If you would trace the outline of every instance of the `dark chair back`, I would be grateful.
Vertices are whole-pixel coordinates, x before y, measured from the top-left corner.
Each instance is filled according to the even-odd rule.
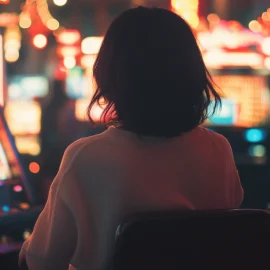
[[[139,215],[131,218],[119,226],[116,236],[116,245],[114,261],[114,270],[185,270],[189,269],[196,270],[202,269],[213,270],[221,270],[270,269],[270,214],[262,210],[223,210],[221,211],[202,211],[150,213]]]

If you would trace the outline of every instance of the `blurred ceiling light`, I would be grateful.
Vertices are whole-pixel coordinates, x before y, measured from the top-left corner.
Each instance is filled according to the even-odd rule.
[[[262,31],[262,27],[260,23],[256,20],[252,20],[249,24],[249,29],[254,32],[257,33]]]
[[[67,2],[67,0],[53,0],[54,4],[58,6],[64,6]]]
[[[64,66],[68,69],[71,69],[75,67],[76,65],[76,61],[75,57],[71,56],[67,56],[69,57],[65,57],[63,62]]]
[[[263,53],[269,56],[270,56],[270,37],[267,37],[263,40],[262,45],[262,49]]]
[[[92,69],[96,59],[96,55],[83,55],[81,58],[81,66],[86,69]]]
[[[46,47],[48,40],[47,42],[47,37],[45,35],[41,34],[37,34],[33,39],[33,45],[38,49],[43,49]]]
[[[67,30],[62,31],[56,36],[57,38],[57,42],[66,45],[73,45],[79,43],[81,38],[80,32],[77,30],[71,30],[65,29]]]
[[[270,57],[266,57],[268,58],[265,58],[264,63],[265,67],[269,70],[270,70]]]
[[[6,61],[11,63],[16,62],[19,58],[19,51],[17,50],[7,50],[5,53],[5,59]]]
[[[98,54],[99,51],[102,43],[103,41],[103,37],[88,37],[84,39],[83,38],[81,45],[81,49],[82,53],[87,54]]]
[[[46,25],[49,30],[54,31],[58,29],[60,25],[58,21],[56,19],[52,18],[48,20]]]
[[[24,29],[26,29],[30,27],[32,23],[31,18],[27,15],[21,15],[19,21],[19,26]]]

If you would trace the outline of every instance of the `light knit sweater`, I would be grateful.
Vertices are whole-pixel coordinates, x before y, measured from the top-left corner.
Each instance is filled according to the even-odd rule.
[[[51,186],[47,203],[36,224],[32,236],[25,242],[20,255],[21,259],[26,258],[30,270],[65,270],[69,269],[88,270],[99,270],[104,269],[112,254],[114,243],[114,236],[117,226],[127,214],[149,210],[182,209],[196,210],[201,209],[226,209],[239,207],[243,198],[243,192],[230,145],[224,137],[202,127],[198,127],[179,137],[168,139],[160,139],[148,137],[139,137],[133,133],[112,127],[101,134],[79,140],[69,146],[65,153],[58,173]]]

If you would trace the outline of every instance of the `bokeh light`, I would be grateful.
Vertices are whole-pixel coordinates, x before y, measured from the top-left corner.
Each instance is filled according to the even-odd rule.
[[[99,51],[102,43],[103,41],[103,37],[88,37],[84,39],[83,38],[81,45],[81,49],[82,53],[87,54],[98,54]]]
[[[54,31],[58,29],[60,25],[59,23],[56,19],[52,18],[50,19],[49,19],[46,25],[49,30]]]
[[[34,174],[35,174],[39,173],[40,169],[40,165],[36,162],[31,162],[29,165],[29,171]]]
[[[262,31],[262,27],[260,23],[256,20],[252,20],[249,24],[249,29],[254,32],[257,33],[261,32]]]
[[[26,29],[30,27],[32,23],[32,22],[29,16],[25,15],[21,15],[20,18],[19,22],[19,26],[24,29]]]
[[[16,62],[19,58],[19,52],[16,48],[12,49],[14,48],[11,48],[5,51],[5,60],[10,63],[12,63]]]
[[[62,29],[61,27],[61,32],[60,30],[58,34],[55,34],[56,38],[57,38],[57,42],[64,45],[74,45],[80,42],[81,36],[80,32],[78,30],[68,29]]]
[[[30,207],[31,206],[27,203],[20,203],[19,207],[23,210],[28,210]]]
[[[81,65],[83,68],[87,68],[88,70],[88,68],[92,69],[96,59],[96,55],[83,55],[81,58]]]
[[[75,57],[71,56],[67,56],[69,57],[65,57],[63,62],[64,66],[68,69],[71,69],[76,66],[76,61]]]
[[[0,0],[0,4],[9,4],[10,2],[10,0]]]
[[[2,207],[2,211],[5,212],[9,212],[10,211],[10,207],[7,205],[3,205]]]
[[[260,158],[265,157],[266,153],[266,147],[263,145],[251,145],[248,150],[250,156]]]
[[[263,53],[270,56],[270,37],[266,37],[262,43],[262,49]]]
[[[46,47],[48,40],[47,42],[47,38],[46,36],[42,34],[40,34],[36,35],[33,39],[33,45],[38,49],[44,49]]]
[[[17,185],[13,187],[14,192],[21,192],[23,189],[21,185]]]
[[[211,24],[218,24],[220,22],[220,18],[217,14],[213,13],[212,13],[208,15],[207,18],[208,22]]]
[[[67,2],[67,0],[53,0],[54,4],[58,6],[64,6]]]
[[[266,57],[268,58],[265,58],[264,63],[265,67],[269,70],[270,70],[270,57]]]

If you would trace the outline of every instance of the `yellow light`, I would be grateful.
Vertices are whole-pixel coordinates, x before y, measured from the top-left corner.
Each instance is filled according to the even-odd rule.
[[[238,52],[232,52],[216,51],[212,51],[204,54],[204,59],[207,66],[211,68],[217,68],[229,66],[245,67],[258,68],[263,66],[263,58],[260,54],[251,52],[242,53]]]
[[[56,19],[52,18],[50,19],[49,19],[46,25],[49,30],[54,31],[58,29],[60,25],[59,24],[59,23]]]
[[[21,42],[19,40],[15,39],[8,39],[10,40],[6,40],[4,46],[5,50],[8,50],[10,48],[17,48],[15,49],[19,50],[21,46]]]
[[[258,21],[254,20],[252,20],[249,24],[249,29],[254,32],[257,33],[262,31],[262,27],[260,23]]]
[[[67,2],[67,0],[53,0],[54,4],[58,6],[64,6]]]
[[[96,55],[83,55],[81,59],[81,66],[86,69],[92,69],[96,59]]]
[[[57,49],[57,54],[60,56],[66,58],[64,57],[72,56],[74,57],[80,54],[80,49],[78,47],[74,46],[62,46]]]
[[[32,23],[32,22],[29,16],[25,15],[21,15],[20,17],[19,24],[20,27],[26,29],[30,27]]]
[[[263,53],[269,56],[270,56],[270,37],[266,37],[262,43],[262,49]]]
[[[38,156],[40,154],[41,150],[40,142],[38,136],[27,136],[29,137],[21,136],[16,136],[15,139],[15,143],[18,150],[20,154],[30,155],[34,156]]]
[[[40,34],[36,35],[33,39],[33,44],[36,48],[41,49],[45,48],[47,44],[47,37],[42,34]]]
[[[5,51],[5,59],[6,61],[11,63],[16,62],[19,58],[19,51],[15,48],[16,49],[11,48],[13,49],[9,49]]]
[[[34,140],[30,137],[40,133],[41,127],[41,108],[38,102],[14,101],[7,103],[4,113],[5,113],[5,117],[7,121],[12,134],[19,137],[27,134],[29,138],[33,141]],[[16,89],[13,90],[17,91]]]
[[[81,49],[82,53],[87,54],[98,54],[99,51],[102,43],[103,41],[103,37],[88,37],[84,39],[83,38],[81,45]]]
[[[197,27],[199,23],[198,10],[199,4],[199,0],[188,0],[190,1],[184,0],[171,0],[171,4],[172,8],[175,12],[181,16],[194,28],[196,28]]]
[[[270,57],[266,57],[268,58],[265,58],[264,63],[265,67],[269,70],[270,70]]]
[[[218,24],[220,22],[220,18],[217,14],[213,13],[212,13],[208,15],[207,18],[208,22],[211,24]]]
[[[63,62],[65,67],[68,69],[71,69],[76,66],[76,61],[75,57],[71,56],[66,57],[64,58],[64,62]]]
[[[60,34],[59,32],[57,36],[56,34],[57,40],[57,42],[66,45],[73,45],[79,43],[79,42],[81,38],[80,32],[76,30],[62,30],[64,31],[60,31]]]

